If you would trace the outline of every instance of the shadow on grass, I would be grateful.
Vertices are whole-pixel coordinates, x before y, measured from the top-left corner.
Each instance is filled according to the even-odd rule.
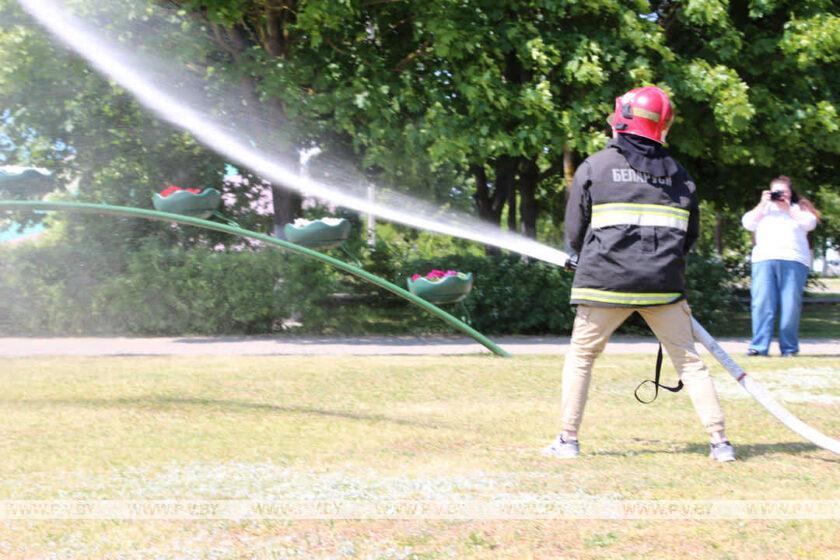
[[[761,444],[740,444],[734,442],[737,458],[741,460],[747,460],[751,458],[774,454],[791,455],[817,452],[823,449],[813,444],[802,442],[788,442]],[[710,447],[705,443],[701,444],[695,443],[686,444],[682,447],[670,446],[662,441],[662,447],[654,449],[628,449],[624,451],[606,451],[592,452],[591,456],[629,456],[649,454],[694,454],[707,455]],[[840,458],[834,458],[830,459],[818,458],[820,460],[835,463],[840,463]]]
[[[191,398],[148,395],[140,397],[109,399],[28,399],[16,400],[0,399],[0,404],[24,406],[28,405],[103,408],[144,408],[156,410],[173,410],[191,407],[196,408],[205,408],[207,412],[217,411],[246,413],[251,412],[285,413],[311,415],[350,420],[377,422],[385,422],[401,425],[439,429],[446,426],[384,415],[293,405],[281,405],[239,400],[229,400],[205,398]]]
[[[739,459],[747,459],[760,456],[774,454],[784,454],[788,455],[817,452],[822,448],[810,443],[800,442],[788,442],[757,444],[740,444],[733,442],[736,450],[736,454]],[[689,453],[709,453],[709,448],[708,444],[689,444],[684,447],[684,452]]]

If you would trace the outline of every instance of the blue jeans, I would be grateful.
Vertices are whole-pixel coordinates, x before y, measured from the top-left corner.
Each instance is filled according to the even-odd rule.
[[[751,301],[752,323],[752,340],[749,348],[766,355],[772,339],[776,314],[779,308],[779,347],[783,354],[799,352],[798,334],[802,302],[802,295],[809,271],[808,267],[796,261],[776,260],[768,260],[752,263]]]

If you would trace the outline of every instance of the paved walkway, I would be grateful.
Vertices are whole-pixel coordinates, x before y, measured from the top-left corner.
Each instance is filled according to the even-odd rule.
[[[68,355],[72,356],[199,355],[455,355],[488,353],[484,347],[467,338],[458,337],[277,337],[241,336],[237,337],[179,337],[131,338],[127,337],[79,338],[0,338],[0,358],[7,357]],[[556,355],[566,353],[569,343],[568,337],[499,337],[492,340],[514,355]],[[635,354],[656,352],[657,344],[654,338],[615,336],[605,350],[609,354]],[[830,339],[805,339],[801,341],[801,355],[832,355],[840,358],[840,338]],[[744,339],[720,339],[720,343],[733,357],[746,353],[748,341]],[[774,347],[770,353],[779,353]]]

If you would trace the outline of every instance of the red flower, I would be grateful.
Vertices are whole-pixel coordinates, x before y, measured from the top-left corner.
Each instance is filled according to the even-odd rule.
[[[191,193],[196,195],[201,193],[203,189],[197,188],[184,188],[172,185],[168,187],[159,193],[161,197],[165,198],[169,196],[178,191],[184,190]]]
[[[460,274],[457,270],[449,270],[445,271],[438,269],[433,269],[425,275],[425,279],[432,281],[437,281],[450,276],[456,276]],[[415,274],[411,276],[411,281],[416,281],[422,277],[420,274]]]

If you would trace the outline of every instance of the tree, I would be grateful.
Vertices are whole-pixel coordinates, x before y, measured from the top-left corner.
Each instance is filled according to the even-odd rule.
[[[9,113],[0,123],[0,135],[10,139],[2,155],[8,163],[40,166],[50,169],[57,178],[56,185],[77,187],[79,198],[88,201],[133,206],[149,206],[151,193],[170,184],[190,186],[221,185],[225,162],[195,142],[190,135],[171,127],[138,106],[131,96],[90,69],[86,63],[53,42],[22,13],[14,1],[0,0],[0,102]],[[106,220],[93,216],[59,217],[66,226],[65,236],[71,240],[101,244],[101,252],[117,256],[136,248],[149,234],[191,242],[219,237],[198,236],[186,230],[173,230],[151,222]]]
[[[677,120],[669,140],[673,151],[697,179],[702,198],[713,203],[718,213],[718,228],[726,221],[730,227],[740,227],[738,216],[757,201],[759,191],[769,184],[770,179],[781,174],[790,175],[801,194],[813,196],[821,185],[837,190],[836,164],[840,149],[840,126],[837,107],[838,78],[836,63],[840,57],[840,3],[828,0],[799,1],[695,0],[688,2],[665,0],[651,2],[652,11],[665,36],[666,44],[675,55],[664,67],[663,78],[670,86],[677,102]]]
[[[287,108],[283,96],[265,95],[266,81],[265,69],[274,66],[283,66],[298,38],[294,26],[299,2],[295,0],[253,1],[228,2],[221,0],[183,0],[170,3],[180,7],[194,18],[199,18],[206,23],[209,37],[225,57],[222,61],[227,71],[237,76],[254,109],[262,112],[264,121],[289,129],[292,124],[287,117]],[[272,186],[275,235],[283,237],[282,226],[300,215],[302,199],[297,192],[276,184]],[[279,155],[287,167],[294,170],[299,168],[301,143],[293,132],[286,137],[285,148]]]
[[[567,2],[559,0],[431,0],[425,3],[360,0],[179,0],[180,20],[165,10],[157,16],[164,25],[185,27],[184,42],[163,45],[192,66],[211,90],[218,83],[243,85],[242,102],[263,112],[263,120],[285,135],[287,165],[296,165],[300,151],[318,146],[321,160],[332,157],[357,163],[366,177],[397,186],[444,206],[472,206],[482,219],[536,236],[539,216],[560,220],[563,186],[577,161],[603,146],[613,98],[633,86],[654,83],[669,89],[677,104],[677,121],[669,138],[672,151],[691,171],[718,218],[719,241],[726,238],[724,225],[747,206],[770,177],[785,172],[805,194],[813,195],[819,185],[837,186],[832,172],[840,146],[836,108],[838,3],[830,1],[664,0]],[[35,152],[54,153],[57,139],[71,136],[60,128],[67,111],[55,105],[32,119],[36,136],[27,132],[31,115],[15,115],[17,144]],[[12,63],[3,86],[13,103],[33,99],[28,74],[38,73],[51,88],[61,85],[49,71],[31,67],[42,52]],[[277,225],[298,214],[300,197],[274,188]],[[144,119],[130,101],[119,118],[120,105],[109,102],[110,118]],[[74,94],[74,110],[92,115],[88,100]],[[81,116],[78,121],[92,130],[108,130],[108,120],[86,122]],[[64,87],[94,92],[78,75]],[[92,83],[104,83],[77,65]],[[77,142],[94,141],[73,130]],[[122,18],[152,17],[132,12]],[[134,169],[154,166],[148,160]],[[139,46],[158,39],[144,37]],[[17,48],[9,35],[10,53]],[[189,153],[189,138],[181,146]]]
[[[835,187],[828,185],[822,185],[816,194],[815,201],[817,209],[822,213],[821,222],[812,235],[813,246],[823,258],[823,274],[828,271],[828,249],[840,250],[840,191]]]
[[[409,161],[428,161],[432,170],[454,165],[468,181],[459,190],[471,189],[479,217],[498,225],[506,207],[509,227],[535,237],[540,199],[555,193],[541,193],[541,187],[564,170],[564,154],[574,151],[588,153],[603,144],[604,118],[613,97],[636,80],[650,79],[655,62],[664,55],[656,24],[643,18],[617,1],[600,1],[569,5],[551,0],[454,2],[443,0],[421,3],[311,0],[300,4],[294,27],[308,42],[296,44],[294,58],[306,95],[287,89],[276,94],[300,99],[299,113],[324,122],[350,136],[365,165],[399,178],[406,163],[393,155],[404,154]],[[285,68],[274,70],[276,84],[284,81]]]

